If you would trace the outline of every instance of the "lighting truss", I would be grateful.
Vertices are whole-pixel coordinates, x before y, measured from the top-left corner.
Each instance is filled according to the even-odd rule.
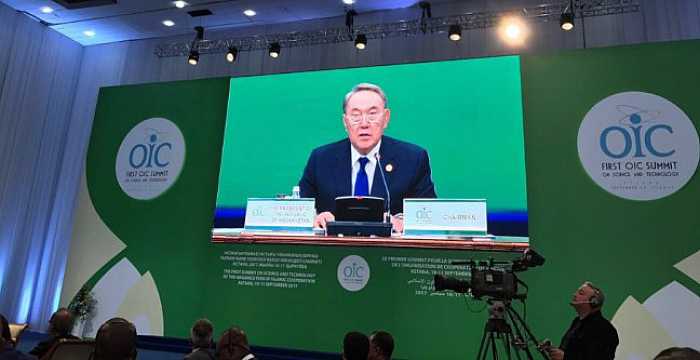
[[[495,27],[503,16],[517,15],[531,22],[559,21],[559,17],[569,4],[569,0],[510,10],[487,12],[474,12],[430,18],[424,17],[418,19],[366,25],[354,25],[351,30],[347,27],[330,28],[298,32],[290,32],[249,36],[215,40],[187,41],[167,43],[158,45],[154,53],[159,57],[188,56],[191,50],[197,50],[201,54],[225,54],[232,46],[241,51],[267,50],[270,43],[278,42],[282,48],[299,47],[347,42],[353,41],[356,34],[365,34],[368,40],[401,37],[411,37],[429,33],[446,33],[450,25],[458,25],[463,30],[483,29]],[[574,0],[574,11],[577,18],[591,17],[640,12],[639,0]]]

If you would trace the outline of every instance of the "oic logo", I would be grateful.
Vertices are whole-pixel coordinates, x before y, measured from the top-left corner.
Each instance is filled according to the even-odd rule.
[[[340,285],[345,289],[352,292],[358,291],[364,288],[368,282],[370,277],[370,269],[368,264],[362,256],[354,255],[349,255],[342,259],[339,264],[337,270],[337,277]]]
[[[610,193],[619,197],[632,200],[653,200],[665,197],[679,190],[688,182],[695,172],[700,154],[700,148],[697,132],[692,122],[682,110],[665,98],[653,94],[641,92],[624,92],[609,96],[593,106],[583,119],[578,132],[578,154],[584,169],[595,183]]]
[[[178,127],[168,119],[160,118],[151,118],[141,122],[131,129],[122,142],[117,155],[115,168],[117,181],[122,190],[130,197],[140,200],[148,200],[158,197],[175,183],[182,169],[185,158],[185,145],[184,138]]]

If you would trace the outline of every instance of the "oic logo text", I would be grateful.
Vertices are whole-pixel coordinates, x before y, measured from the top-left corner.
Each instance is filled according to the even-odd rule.
[[[158,197],[175,183],[182,169],[185,158],[185,145],[184,138],[178,127],[168,119],[160,118],[151,118],[141,122],[131,129],[122,142],[117,155],[115,167],[117,181],[122,190],[130,197],[140,200],[148,200]]]
[[[690,179],[696,171],[700,154],[700,148],[697,131],[688,116],[678,107],[665,98],[653,94],[641,92],[624,92],[609,96],[593,106],[583,119],[578,132],[578,154],[584,169],[596,184],[615,196],[632,200],[654,200],[668,196],[682,188]]]
[[[362,256],[354,255],[349,255],[342,259],[339,264],[337,270],[337,277],[340,285],[345,289],[353,292],[358,291],[364,288],[368,282],[370,277],[370,269],[368,264]]]

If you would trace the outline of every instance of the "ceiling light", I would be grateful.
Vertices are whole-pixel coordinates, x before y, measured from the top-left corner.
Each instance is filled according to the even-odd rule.
[[[347,5],[351,5],[355,3],[355,0],[342,0],[343,3]]]
[[[516,24],[510,24],[506,26],[505,31],[506,36],[512,39],[515,39],[519,37],[521,33],[521,31],[520,27]]]
[[[53,12],[54,10],[54,9],[48,6],[44,6],[40,8],[40,11],[45,14],[49,14]]]
[[[269,49],[269,55],[270,57],[275,58],[279,57],[281,51],[281,47],[279,43],[275,42],[275,43],[270,44]]]
[[[517,16],[507,16],[502,19],[498,27],[498,31],[501,38],[508,46],[521,46],[525,45],[525,42],[529,35],[529,30],[525,20]]]
[[[96,35],[95,31],[91,30],[87,30],[83,32],[84,35],[88,37],[94,37]]]
[[[560,25],[563,30],[568,31],[572,30],[574,27],[574,14],[572,13],[563,13],[560,18]]]
[[[461,38],[461,27],[458,25],[451,25],[449,28],[449,39],[453,41],[459,41]]]
[[[174,1],[173,4],[178,8],[183,8],[190,4],[188,4],[186,1],[177,0],[179,1]]]
[[[256,11],[255,11],[251,9],[247,9],[243,11],[243,14],[249,17],[252,17],[256,15],[257,14]]]
[[[355,47],[359,50],[363,50],[366,48],[367,42],[367,38],[365,34],[359,34],[356,36],[355,43]]]
[[[226,54],[226,60],[230,63],[234,63],[237,58],[238,50],[237,48],[232,46],[233,47],[229,47],[228,51]]]
[[[560,17],[560,26],[563,30],[568,31],[572,30],[574,27],[574,17],[575,19],[574,11],[574,7],[573,0],[570,0],[568,5],[563,12]]]
[[[162,23],[164,26],[171,27],[175,25],[175,23],[171,20],[163,20]]]
[[[188,61],[189,64],[195,66],[193,65],[197,65],[199,60],[199,52],[196,50],[191,50],[189,54]]]

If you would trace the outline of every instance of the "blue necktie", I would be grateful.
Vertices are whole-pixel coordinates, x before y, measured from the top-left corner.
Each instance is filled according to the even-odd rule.
[[[369,190],[368,177],[366,172],[365,167],[369,161],[366,157],[359,158],[360,168],[357,175],[355,183],[354,196],[369,196]]]

